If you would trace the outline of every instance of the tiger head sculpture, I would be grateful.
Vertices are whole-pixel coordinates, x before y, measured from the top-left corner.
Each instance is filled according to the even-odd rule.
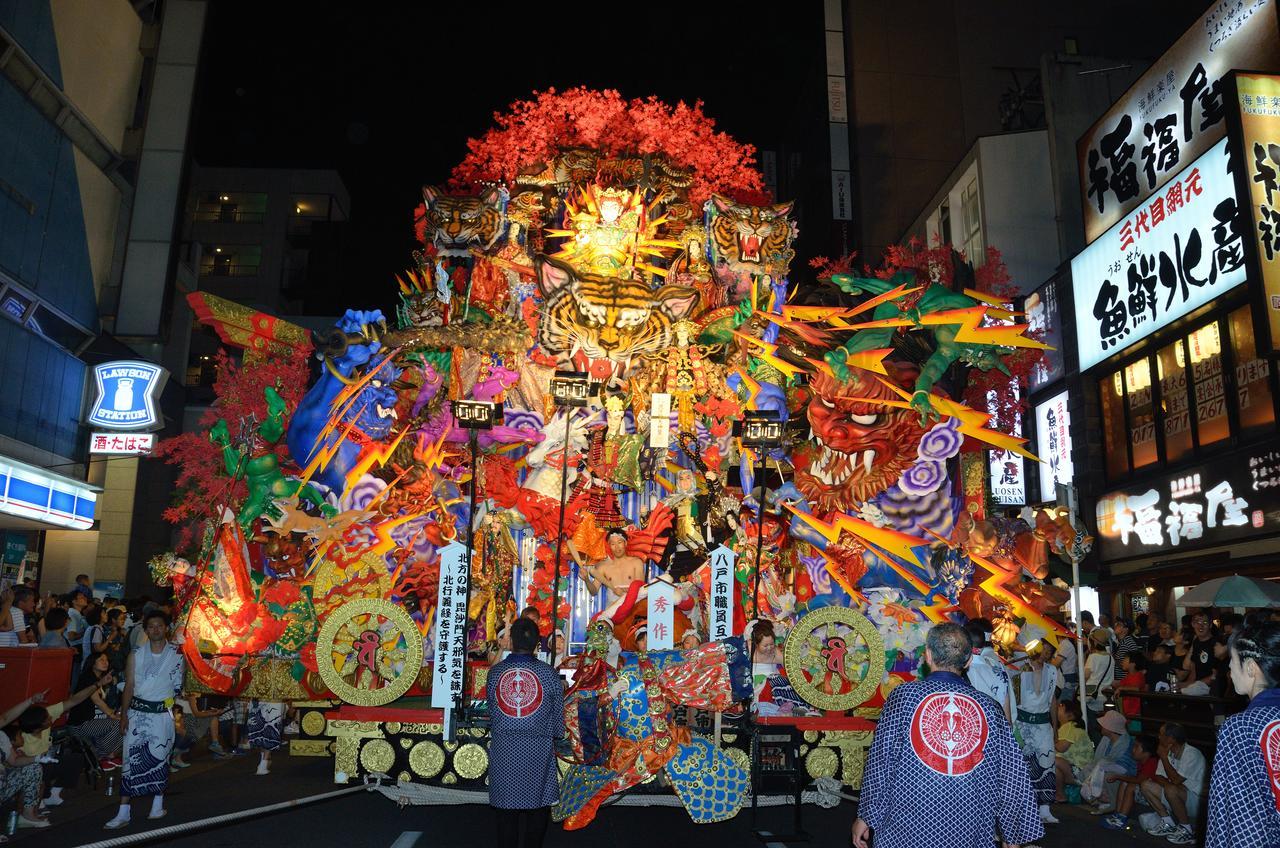
[[[673,324],[693,313],[698,297],[695,289],[667,285],[655,291],[644,281],[600,276],[579,272],[566,263],[541,256],[536,263],[539,284],[544,300],[537,338],[545,351],[565,363],[575,363],[580,367],[587,361],[605,360],[619,364],[629,362],[633,357],[660,353],[671,344]]]
[[[498,186],[490,187],[477,196],[453,196],[445,194],[440,188],[427,186],[423,190],[424,203],[418,206],[415,212],[415,230],[420,241],[433,244],[441,256],[467,256],[472,248],[488,251],[495,246],[506,230],[508,193],[506,189]]]
[[[785,276],[794,254],[791,244],[795,234],[795,226],[788,216],[792,208],[791,202],[769,206],[751,206],[738,203],[718,195],[713,195],[707,208],[715,261],[725,263],[733,272]]]

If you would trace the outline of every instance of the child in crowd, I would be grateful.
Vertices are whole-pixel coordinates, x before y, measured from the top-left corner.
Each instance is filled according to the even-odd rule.
[[[1145,803],[1139,790],[1142,783],[1153,778],[1160,762],[1156,755],[1157,741],[1153,736],[1145,735],[1135,739],[1132,748],[1134,760],[1136,764],[1136,773],[1131,775],[1115,773],[1109,774],[1105,780],[1110,784],[1118,784],[1115,803],[1116,811],[1103,820],[1102,827],[1111,830],[1125,830],[1136,803]]]
[[[1071,785],[1079,785],[1084,770],[1091,762],[1094,752],[1094,745],[1084,727],[1080,703],[1074,699],[1058,702],[1058,729],[1056,745],[1055,769],[1057,780],[1057,803],[1068,802],[1067,787]]]

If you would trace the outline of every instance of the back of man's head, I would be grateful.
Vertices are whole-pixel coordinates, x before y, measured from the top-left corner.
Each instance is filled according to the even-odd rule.
[[[985,618],[975,618],[969,620],[966,625],[966,629],[975,648],[980,648],[985,646],[988,642],[993,629],[991,621]]]
[[[539,640],[539,628],[531,619],[521,618],[511,624],[510,634],[513,651],[519,653],[533,653],[537,648]]]
[[[949,623],[943,623],[932,628],[927,635],[927,646],[932,658],[932,665],[935,670],[949,671],[957,674],[963,672],[971,654],[972,644],[968,632],[960,625]]]

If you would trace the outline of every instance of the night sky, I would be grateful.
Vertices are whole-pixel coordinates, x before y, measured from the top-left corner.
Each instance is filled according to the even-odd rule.
[[[201,165],[337,168],[352,197],[352,293],[336,292],[335,304],[390,305],[393,300],[392,275],[408,267],[413,246],[411,218],[424,184],[443,183],[466,152],[466,138],[481,135],[490,125],[493,112],[546,87],[618,88],[625,97],[656,95],[667,102],[703,100],[722,130],[759,147],[774,146],[800,106],[798,91],[806,86],[821,98],[824,67],[821,3],[800,3],[766,17],[722,4],[685,3],[679,15],[647,14],[622,27],[617,17],[627,5],[430,3],[389,5],[397,11],[370,12],[370,5],[345,3],[333,8],[292,2],[211,4],[196,108],[194,150]]]

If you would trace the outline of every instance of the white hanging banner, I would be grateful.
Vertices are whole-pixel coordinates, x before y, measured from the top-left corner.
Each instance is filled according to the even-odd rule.
[[[663,580],[658,580],[648,585],[647,601],[648,605],[647,628],[647,649],[651,651],[660,650],[671,650],[674,646],[674,616],[675,606],[679,599],[676,588],[671,584]]]
[[[466,546],[455,540],[440,550],[440,575],[438,587],[435,656],[431,705],[450,712],[458,695],[462,693],[464,682],[465,638],[468,568]]]
[[[666,393],[653,393],[651,397],[649,445],[654,448],[665,448],[669,447],[671,396]]]
[[[729,547],[721,545],[710,553],[711,576],[710,604],[708,610],[708,641],[716,641],[726,639],[733,635],[733,614],[734,602],[733,597],[734,573],[737,554]]]

